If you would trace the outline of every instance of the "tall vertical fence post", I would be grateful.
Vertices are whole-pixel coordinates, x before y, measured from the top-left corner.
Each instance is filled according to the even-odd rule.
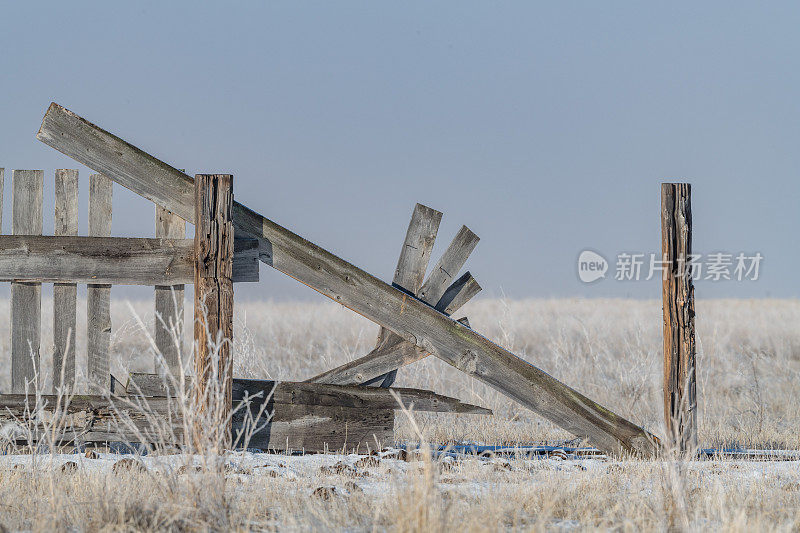
[[[232,368],[231,347],[233,332],[233,290],[232,279],[234,244],[234,234],[231,211],[233,203],[232,175],[208,175],[198,174],[195,178],[195,218],[194,337],[195,344],[194,363],[196,379],[194,391],[196,409],[194,431],[195,446],[202,448],[211,447],[225,449],[231,447]]]
[[[664,364],[664,406],[667,437],[679,452],[691,451],[697,449],[697,416],[695,322],[694,291],[691,268],[692,238],[691,185],[684,183],[663,183],[661,203],[663,268],[662,273]]]

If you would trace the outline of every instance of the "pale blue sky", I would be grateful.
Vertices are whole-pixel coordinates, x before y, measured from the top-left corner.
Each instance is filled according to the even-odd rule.
[[[660,297],[658,281],[622,283],[607,279],[588,286],[577,280],[575,261],[586,247],[610,257],[621,251],[656,251],[660,245],[659,182],[682,179],[694,184],[695,250],[761,252],[764,258],[759,282],[697,283],[697,297],[800,296],[796,274],[800,262],[800,34],[799,3],[688,2],[684,3],[560,2],[226,2],[217,6],[178,1],[133,3],[85,2],[3,2],[0,65],[0,166],[7,168],[4,231],[10,232],[10,168],[45,168],[45,229],[52,230],[53,169],[77,166],[34,138],[47,104],[54,100],[168,162],[191,172],[231,172],[239,201],[386,280],[390,281],[413,204],[418,201],[445,212],[437,248],[441,251],[462,223],[483,238],[468,265],[488,295],[516,297],[611,296]],[[114,205],[114,233],[125,236],[152,236],[153,206],[118,188]],[[316,298],[316,294],[264,266],[260,285],[247,287],[247,297]],[[88,186],[82,182],[82,215]]]

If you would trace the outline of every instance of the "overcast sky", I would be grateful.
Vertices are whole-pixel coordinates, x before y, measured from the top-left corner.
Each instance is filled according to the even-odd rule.
[[[692,182],[695,251],[762,254],[758,281],[697,282],[697,297],[799,297],[800,250],[800,3],[758,3],[486,2],[227,2],[214,6],[179,1],[127,3],[3,2],[0,65],[0,167],[6,167],[4,232],[10,233],[11,169],[45,169],[45,233],[52,231],[54,168],[81,169],[81,215],[85,214],[89,171],[34,139],[47,105],[53,100],[169,163],[190,172],[234,173],[235,196],[240,202],[378,276],[390,282],[414,203],[421,202],[445,213],[436,247],[440,252],[463,223],[482,238],[467,266],[491,297],[660,297],[659,282],[613,280],[618,252],[657,252],[660,246],[660,181]],[[113,233],[122,236],[153,236],[153,204],[115,187]],[[316,299],[317,294],[264,265],[261,283],[236,292],[239,298]],[[606,278],[586,285],[577,278],[577,256],[588,247],[611,262]]]

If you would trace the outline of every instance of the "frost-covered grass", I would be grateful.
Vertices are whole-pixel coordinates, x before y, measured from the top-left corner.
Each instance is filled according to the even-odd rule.
[[[730,530],[793,530],[800,527],[800,464],[714,461],[680,463],[661,461],[480,460],[473,457],[446,464],[424,458],[410,462],[386,458],[371,466],[355,466],[360,456],[295,457],[235,454],[225,458],[228,468],[179,473],[177,466],[191,461],[186,455],[155,455],[144,458],[147,472],[112,473],[111,466],[119,457],[103,456],[99,459],[41,453],[32,457],[15,455],[0,459],[0,524],[13,529],[174,529],[178,530],[283,529],[415,530],[580,529],[610,528],[627,530],[676,528]],[[661,433],[661,302],[621,300],[478,300],[463,308],[473,328],[609,408],[656,433]],[[795,300],[718,300],[697,302],[700,443],[703,447],[734,446],[800,448],[800,404],[797,400],[800,364],[800,302]],[[376,325],[333,303],[262,303],[237,303],[235,337],[235,376],[301,380],[368,352],[378,334]],[[432,358],[400,370],[398,385],[427,388],[494,409],[494,416],[415,414],[413,423],[399,414],[395,432],[400,442],[515,444],[566,442],[572,437],[494,391]],[[152,302],[112,299],[114,373],[121,377],[129,370],[152,371],[154,362],[147,338],[134,314],[145,324],[153,323]],[[51,303],[44,301],[43,372],[49,375]],[[0,358],[9,359],[8,319],[0,313]],[[79,320],[77,346],[79,370],[85,366],[85,318]],[[0,365],[0,390],[8,391],[10,364]],[[73,459],[78,467],[74,473],[61,472],[61,463]],[[27,464],[13,470],[12,463]]]

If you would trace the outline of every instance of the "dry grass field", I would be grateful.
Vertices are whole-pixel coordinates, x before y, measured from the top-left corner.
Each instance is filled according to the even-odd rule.
[[[7,456],[0,463],[0,525],[10,530],[183,530],[346,530],[350,531],[535,530],[662,530],[666,528],[731,531],[758,529],[788,531],[800,529],[800,470],[797,462],[767,463],[736,461],[657,461],[585,459],[432,459],[424,454],[405,462],[389,454],[375,461],[356,456],[319,455],[301,457],[240,453],[196,471],[186,465],[202,464],[201,457],[149,455],[143,459],[144,471],[114,472],[112,465],[120,458],[104,455],[97,459],[42,453]],[[611,409],[654,432],[661,433],[661,302],[624,300],[477,300],[463,308],[473,328]],[[791,300],[721,300],[697,302],[700,444],[704,447],[800,448],[800,408],[797,399],[800,362],[800,302]],[[377,326],[332,303],[237,303],[234,370],[237,376],[301,380],[367,352],[375,341]],[[396,435],[399,443],[477,443],[490,444],[579,443],[554,426],[431,357],[401,370],[397,385],[427,388],[493,409],[495,415],[397,414]],[[146,325],[153,323],[152,302],[129,302],[112,297],[114,374],[154,370]],[[43,314],[43,372],[48,375],[50,309],[45,299]],[[8,319],[0,321],[0,354],[9,361]],[[0,390],[9,390],[9,364],[0,365]],[[79,317],[77,345],[79,367],[86,334]],[[67,460],[76,462],[75,469],[61,467]]]

